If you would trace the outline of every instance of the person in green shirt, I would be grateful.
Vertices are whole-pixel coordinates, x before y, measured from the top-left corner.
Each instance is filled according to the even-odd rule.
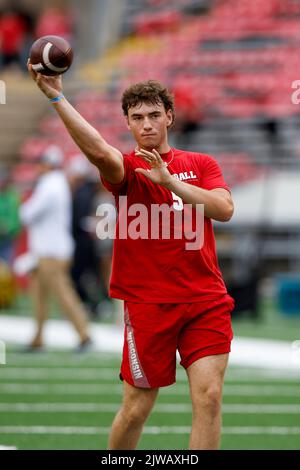
[[[10,185],[10,176],[9,171],[1,169],[0,172],[0,259],[4,260],[7,264],[11,266],[12,258],[13,257],[14,241],[19,232],[21,227],[18,214],[18,210],[20,202],[18,192]]]

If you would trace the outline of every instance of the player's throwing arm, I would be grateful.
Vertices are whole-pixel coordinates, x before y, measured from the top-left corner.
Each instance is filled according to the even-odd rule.
[[[49,100],[62,120],[70,135],[74,141],[91,162],[98,167],[104,177],[112,183],[117,183],[123,180],[124,175],[123,158],[121,152],[107,143],[95,128],[88,123],[76,110],[68,101],[63,94],[61,71],[56,67],[58,71],[52,70],[51,76],[44,73],[48,73],[45,67],[37,67],[32,62],[34,56],[35,63],[43,64],[45,57],[45,49],[49,43],[44,41],[41,46],[40,42],[38,52],[32,46],[30,57],[27,63],[28,69],[31,76],[39,88]],[[50,53],[48,49],[48,58]]]

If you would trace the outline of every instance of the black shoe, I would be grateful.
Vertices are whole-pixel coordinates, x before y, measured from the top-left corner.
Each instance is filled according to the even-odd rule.
[[[44,353],[45,351],[45,349],[43,345],[38,345],[30,344],[26,346],[19,352],[30,353]]]
[[[75,352],[80,353],[90,352],[93,348],[94,345],[92,340],[89,338],[87,338],[79,343],[79,345],[75,348]]]

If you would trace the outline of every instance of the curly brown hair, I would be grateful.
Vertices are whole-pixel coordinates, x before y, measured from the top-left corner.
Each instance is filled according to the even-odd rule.
[[[155,80],[147,80],[149,81],[140,82],[132,85],[125,90],[122,96],[122,108],[125,116],[128,116],[128,112],[129,108],[133,107],[140,103],[163,104],[166,112],[171,110],[173,118],[172,124],[174,123],[175,117],[174,100],[173,96],[166,87],[159,82]]]

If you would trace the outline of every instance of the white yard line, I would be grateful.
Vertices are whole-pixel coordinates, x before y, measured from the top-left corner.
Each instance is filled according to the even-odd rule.
[[[294,369],[284,368],[277,369],[275,368],[269,368],[261,367],[260,369],[252,367],[247,367],[247,366],[235,368],[236,367],[229,367],[226,372],[225,381],[237,382],[242,381],[253,381],[253,380],[270,382],[268,381],[273,380],[296,380],[300,381],[300,364],[299,367]]]
[[[0,383],[0,392],[13,394],[28,395],[58,394],[63,395],[104,395],[108,394],[113,395],[122,395],[123,391],[122,384],[85,384],[81,383],[63,384],[13,383]],[[300,397],[300,387],[296,384],[291,386],[274,385],[270,386],[266,385],[257,386],[245,385],[225,385],[223,391],[223,396],[255,396],[259,397],[263,396],[278,397],[283,396]],[[161,388],[159,394],[165,396],[180,396],[189,394],[188,385],[177,385],[175,386]]]
[[[232,345],[232,351],[230,355],[230,364],[249,367],[280,369],[295,371],[300,375],[300,360],[290,342],[269,340],[252,338],[235,338]],[[34,321],[30,318],[22,318],[14,316],[2,315],[0,318],[0,327],[1,335],[0,339],[8,344],[18,344],[23,345],[28,344],[34,332]],[[107,353],[108,352],[121,353],[123,342],[123,333],[122,328],[113,325],[91,324],[91,333],[96,350]],[[78,340],[69,322],[62,320],[48,320],[45,330],[45,342],[47,346],[62,349],[72,349],[77,344]]]
[[[21,317],[5,315],[1,315],[0,322],[1,339],[8,344],[14,344],[25,345],[29,343],[34,333],[35,324],[32,318],[28,317]],[[47,346],[65,350],[74,348],[78,343],[78,338],[70,323],[64,320],[53,320],[49,319],[45,328],[45,342]],[[112,325],[97,324],[93,323],[90,329],[94,342],[94,349],[98,351],[109,352],[118,352],[122,350],[123,338],[122,328],[118,328]]]
[[[12,367],[8,365],[0,366],[0,381],[7,378],[12,379],[44,380],[45,379],[73,379],[92,380],[96,381],[97,379],[106,380],[115,380],[119,381],[119,367],[89,367],[83,367],[73,368],[59,366],[54,368],[42,367]],[[260,381],[278,380],[283,379],[300,380],[300,370],[274,370],[270,369],[254,370],[248,369],[235,370],[229,369],[226,375],[225,382],[234,382],[251,381],[255,380]],[[186,373],[183,368],[178,368],[176,372],[176,381],[187,381]]]
[[[0,392],[5,393],[27,395],[59,394],[66,395],[104,395],[108,394],[113,395],[121,395],[123,392],[123,388],[121,384],[117,385],[113,384],[73,384],[44,384],[4,383],[0,383]]]
[[[0,426],[0,434],[34,434],[75,435],[100,435],[98,434],[108,435],[110,431],[111,427],[72,427],[50,426],[41,426]],[[255,434],[260,435],[300,435],[300,427],[275,426],[271,427],[237,427],[226,427],[226,426],[222,428],[222,435],[230,434],[245,435]],[[163,426],[146,426],[143,431],[143,434],[150,435],[173,434],[189,434],[191,429],[189,426],[175,426],[171,427]]]
[[[38,380],[51,379],[76,379],[89,380],[106,379],[119,381],[118,374],[119,376],[119,368],[103,368],[99,366],[98,368],[92,368],[88,367],[80,369],[72,368],[63,368],[59,367],[52,369],[38,367],[21,367],[23,368],[6,366],[1,368],[0,380],[5,378],[22,379],[33,379]],[[180,373],[178,378],[182,378],[182,373]]]
[[[300,397],[300,387],[296,383],[294,386],[270,385],[250,386],[252,385],[224,385],[223,390],[223,395],[226,396],[268,396],[272,397],[289,396],[293,396]]]
[[[247,387],[251,385],[255,382],[257,387],[262,387],[272,382],[272,386],[277,387],[282,385],[282,381],[288,381],[290,386],[298,385],[300,380],[300,374],[294,371],[284,371],[264,370],[260,373],[248,369],[247,373],[241,369],[241,374],[237,371],[232,374],[232,370],[226,373],[225,383],[235,385],[239,384]],[[77,374],[75,368],[68,368],[65,366],[64,370],[68,371],[68,385],[73,385],[73,382],[69,383],[71,379],[78,380],[82,379],[81,385],[85,385],[96,386],[100,381],[105,381],[107,386],[116,384],[121,385],[122,383],[119,379],[119,367],[112,368],[110,373],[105,367],[103,373],[101,366],[95,369],[77,368]],[[19,385],[22,383],[27,384],[21,380],[26,380],[32,382],[33,380],[50,381],[49,386],[56,381],[62,385],[61,379],[65,377],[64,373],[59,371],[57,376],[51,370],[47,374],[48,367],[43,368],[45,372],[39,373],[33,372],[33,377],[30,376],[30,371],[20,373],[16,372],[16,368],[5,366],[0,366],[0,385],[7,383],[11,383],[11,380],[18,380]],[[176,374],[176,386],[187,386],[187,380],[185,372],[179,368]],[[161,391],[169,389],[169,387],[162,387]],[[81,377],[82,370],[86,370]],[[31,368],[36,370],[37,368]],[[7,372],[8,370],[13,372]]]
[[[5,413],[17,412],[20,413],[51,413],[55,412],[60,413],[95,413],[93,412],[109,413],[116,412],[120,407],[120,403],[34,403],[0,403],[0,412]],[[224,404],[222,408],[223,413],[232,414],[300,414],[300,404],[277,404],[273,405],[267,404]],[[178,414],[191,412],[191,404],[157,404],[154,408],[153,412]]]

